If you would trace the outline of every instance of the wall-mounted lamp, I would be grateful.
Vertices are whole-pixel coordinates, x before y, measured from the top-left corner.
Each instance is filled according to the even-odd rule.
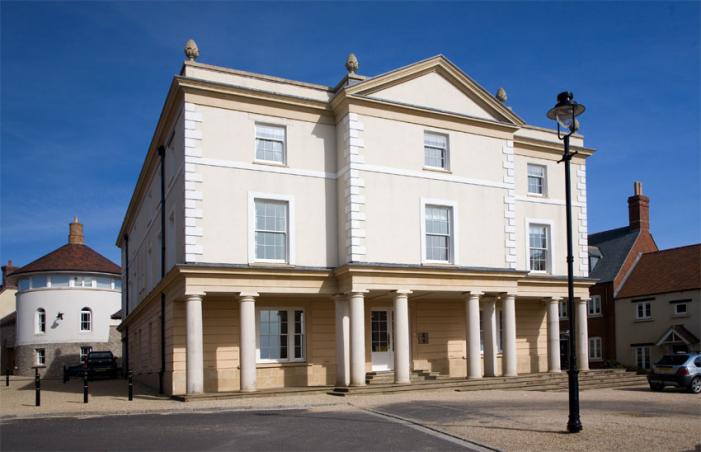
[[[55,317],[59,320],[63,320],[63,318],[64,314],[62,312],[58,312],[57,317]]]

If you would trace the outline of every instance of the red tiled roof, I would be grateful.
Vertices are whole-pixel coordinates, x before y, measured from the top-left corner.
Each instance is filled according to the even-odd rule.
[[[689,290],[701,289],[701,244],[687,246],[643,254],[628,277],[616,298],[625,298]]]
[[[77,271],[121,274],[121,268],[111,261],[84,244],[71,244],[69,243],[44,256],[43,256],[13,272],[13,276],[18,274],[32,272],[57,271]]]

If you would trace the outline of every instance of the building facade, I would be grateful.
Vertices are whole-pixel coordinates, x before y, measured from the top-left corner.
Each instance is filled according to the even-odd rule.
[[[628,198],[629,225],[623,227],[591,234],[588,236],[590,277],[598,281],[590,289],[590,298],[587,306],[589,342],[589,364],[591,368],[598,368],[617,365],[616,346],[616,321],[615,296],[621,289],[626,277],[641,254],[658,250],[650,229],[649,212],[650,198],[644,195],[642,183],[636,181],[633,186],[633,195]],[[560,311],[561,327],[563,333],[563,348],[568,337],[567,310],[563,305]]]
[[[16,304],[16,334],[14,351],[17,375],[32,375],[34,366],[46,367],[41,375],[53,377],[62,375],[63,366],[77,365],[90,350],[111,351],[117,358],[121,356],[121,337],[117,329],[120,320],[111,318],[121,307],[121,270],[118,266],[84,244],[83,227],[76,219],[70,224],[68,244],[14,271],[12,277],[17,283]]]
[[[355,56],[348,57],[346,76],[333,88],[196,63],[196,46],[191,42],[180,74],[174,78],[117,241],[122,253],[125,284],[122,327],[131,369],[140,380],[174,394],[313,385],[363,385],[368,371],[393,371],[397,383],[409,383],[411,370],[425,370],[465,378],[560,370],[557,302],[566,295],[565,189],[561,157],[562,145],[554,131],[528,125],[501,102],[441,55],[374,77],[358,76]],[[575,133],[573,171],[576,294],[580,311],[585,313],[589,285],[588,273],[585,160],[593,153]],[[586,367],[587,341],[582,340],[578,351]],[[579,331],[586,338],[586,321]]]
[[[701,244],[657,251],[643,254],[635,263],[616,298],[617,359],[629,368],[648,369],[664,355],[680,352],[700,351],[699,337],[701,337]]]
[[[7,264],[1,267],[2,273],[2,286],[0,286],[0,371],[4,374],[13,372],[15,365],[14,353],[16,326],[16,296],[17,288],[15,279],[9,276],[16,269],[10,259]]]

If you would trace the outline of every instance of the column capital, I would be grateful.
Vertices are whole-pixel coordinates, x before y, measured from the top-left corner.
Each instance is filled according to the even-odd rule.
[[[335,301],[344,301],[348,299],[348,294],[344,293],[336,293],[338,294],[334,294],[333,297]]]
[[[347,293],[348,295],[352,297],[355,296],[363,296],[368,293],[369,293],[369,290],[365,289],[361,290],[353,290]]]
[[[511,292],[504,292],[499,295],[499,298],[503,300],[504,299],[509,297],[516,298],[516,294]]]
[[[559,303],[563,298],[561,297],[545,297],[542,299],[545,304]]]
[[[575,303],[582,304],[587,303],[589,299],[587,298],[581,298],[575,297],[574,300]]]
[[[186,294],[184,298],[185,298],[186,302],[188,300],[195,300],[199,299],[200,300],[204,297],[204,293],[196,293],[194,294]]]
[[[484,296],[484,292],[480,291],[465,291],[461,294],[467,298],[474,297],[479,297]]]
[[[393,294],[398,295],[402,295],[406,296],[411,294],[414,292],[411,290],[402,289],[398,290],[395,290],[391,291]]]
[[[241,301],[245,301],[251,299],[253,299],[259,296],[259,293],[254,291],[243,291],[239,293],[239,300]]]

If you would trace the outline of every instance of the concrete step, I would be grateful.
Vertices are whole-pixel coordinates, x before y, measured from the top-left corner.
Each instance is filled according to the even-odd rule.
[[[375,380],[372,385],[348,388],[337,388],[331,392],[337,395],[354,394],[370,394],[425,390],[447,390],[466,391],[495,389],[532,390],[551,390],[555,391],[567,388],[568,380],[565,372],[553,374],[544,373],[523,375],[516,377],[487,377],[475,380],[468,380],[461,378],[450,378],[438,375],[435,380],[412,380],[412,385],[397,385],[393,383],[393,373],[382,373],[384,381]],[[580,372],[580,388],[612,387],[616,385],[637,385],[646,383],[645,377],[622,369],[604,369]]]

